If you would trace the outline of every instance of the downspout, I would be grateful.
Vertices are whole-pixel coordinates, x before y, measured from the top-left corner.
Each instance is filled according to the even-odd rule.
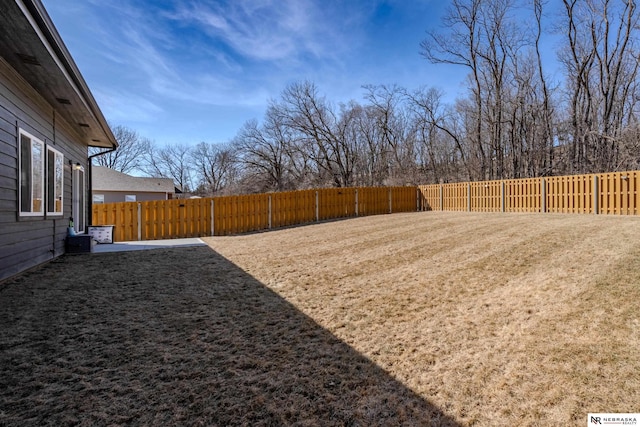
[[[89,186],[88,208],[89,212],[87,224],[89,226],[93,225],[92,221],[93,213],[92,215],[93,210],[92,209],[93,201],[92,178],[92,159],[98,156],[104,155],[114,151],[117,149],[117,145],[113,145],[110,149],[88,156],[87,161],[88,159],[88,188]]]

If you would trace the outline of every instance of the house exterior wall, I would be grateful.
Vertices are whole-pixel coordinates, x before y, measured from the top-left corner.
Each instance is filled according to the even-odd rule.
[[[0,281],[63,254],[66,234],[72,210],[72,178],[71,163],[79,163],[87,170],[88,150],[66,122],[56,115],[54,109],[0,57]],[[19,182],[18,154],[19,134],[20,128],[63,154],[64,158],[63,197],[63,216],[19,216],[18,190]]]
[[[102,191],[97,190],[93,191],[94,196],[98,194],[104,195],[104,203],[126,202],[125,197],[127,195],[135,195],[138,202],[144,201],[163,200],[172,199],[171,194],[164,192],[131,192],[109,191]]]

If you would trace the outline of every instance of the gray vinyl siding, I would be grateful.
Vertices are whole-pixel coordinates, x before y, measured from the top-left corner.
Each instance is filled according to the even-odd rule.
[[[0,281],[18,273],[54,258],[64,253],[64,243],[71,214],[72,176],[70,162],[74,163],[78,162],[85,167],[85,179],[87,171],[87,148],[73,132],[70,126],[55,114],[54,108],[41,97],[27,84],[0,57]],[[23,129],[64,155],[64,171],[63,216],[51,216],[23,217],[19,216],[18,194],[18,141],[19,129]]]

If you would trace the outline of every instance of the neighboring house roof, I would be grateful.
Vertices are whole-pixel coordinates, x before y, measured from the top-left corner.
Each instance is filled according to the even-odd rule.
[[[134,177],[106,167],[96,166],[92,166],[92,188],[93,192],[107,191],[136,192],[153,192],[174,193],[175,189],[173,180],[169,178],[160,178]]]
[[[12,0],[0,2],[0,56],[12,67],[40,94],[45,98],[55,111],[71,125],[87,146],[110,148],[117,148],[117,142],[80,72],[40,0]]]

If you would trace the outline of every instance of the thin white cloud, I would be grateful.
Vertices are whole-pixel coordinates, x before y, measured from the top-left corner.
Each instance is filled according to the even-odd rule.
[[[331,27],[327,9],[322,8],[323,4],[309,0],[266,0],[259,2],[231,2],[199,3],[181,4],[171,17],[187,25],[196,25],[204,30],[214,41],[221,40],[237,53],[248,59],[264,61],[274,61],[286,59],[294,59],[298,56],[310,54],[316,57],[333,55],[338,47],[335,42],[343,36],[338,27]]]
[[[100,87],[92,90],[102,110],[106,117],[115,122],[152,122],[165,112],[161,106],[147,98],[142,96],[135,92],[122,90],[115,90],[112,88],[106,88]]]
[[[119,51],[127,56],[128,60],[134,67],[142,72],[151,88],[162,93],[169,90],[173,87],[183,86],[182,77],[173,60],[169,57],[158,50],[153,41],[149,39],[145,33],[130,26],[123,33],[124,41],[121,45]]]
[[[118,25],[109,27],[97,26],[93,32],[99,46],[94,43],[94,60],[101,56],[102,63],[113,68],[113,89],[142,93],[148,99],[161,99],[165,102],[184,101],[202,105],[225,105],[248,106],[264,105],[271,94],[264,86],[248,82],[246,78],[247,71],[232,58],[204,41],[185,37],[183,32],[171,26],[157,14],[143,15],[133,6],[119,3],[105,6],[118,17]],[[144,116],[149,103],[139,98],[125,102],[140,102],[144,106],[137,110],[129,107],[134,115]],[[125,97],[114,94],[103,98],[113,98],[125,101]],[[179,51],[185,61],[175,55]],[[104,108],[119,115],[119,111]]]
[[[189,64],[181,64],[165,55],[147,39],[139,33],[129,33],[129,39],[132,43],[129,53],[132,62],[135,62],[135,68],[145,75],[146,82],[154,95],[163,99],[185,101],[197,104],[224,105],[255,105],[256,99],[251,88],[235,76],[230,76],[223,73],[198,71]]]

